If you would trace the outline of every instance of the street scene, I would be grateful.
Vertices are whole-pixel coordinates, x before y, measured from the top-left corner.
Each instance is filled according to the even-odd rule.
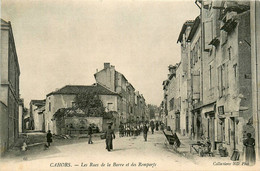
[[[104,1],[100,0],[82,1],[45,0],[29,1],[5,0],[1,3],[0,112],[0,170],[50,170],[54,169],[89,170],[239,170],[255,170],[259,169],[260,149],[259,86],[260,1],[226,0],[213,0],[127,1]]]

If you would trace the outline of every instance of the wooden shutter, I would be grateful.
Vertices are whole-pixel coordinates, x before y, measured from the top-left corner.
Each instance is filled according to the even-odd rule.
[[[204,38],[204,51],[209,51],[207,50],[211,49],[212,46],[210,45],[209,44],[213,38],[212,29],[213,29],[212,24],[212,20],[207,20],[209,21],[205,21],[203,25],[204,25],[204,32],[203,30]]]
[[[192,79],[193,87],[193,99],[200,99],[200,75],[199,71],[197,71],[193,73],[192,77],[193,81]]]

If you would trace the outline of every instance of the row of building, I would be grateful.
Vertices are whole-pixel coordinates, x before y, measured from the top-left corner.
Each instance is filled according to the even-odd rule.
[[[114,66],[110,65],[110,63],[104,63],[104,68],[98,72],[94,74],[96,80],[95,84],[87,86],[81,85],[82,86],[74,85],[67,85],[50,93],[46,95],[46,99],[42,100],[31,100],[30,105],[30,118],[28,126],[29,129],[37,131],[45,131],[51,130],[52,133],[57,134],[66,134],[66,128],[75,127],[72,122],[67,121],[63,127],[58,126],[60,121],[60,120],[54,116],[61,112],[60,108],[61,109],[68,109],[73,108],[75,103],[75,99],[76,95],[82,92],[89,93],[96,93],[99,97],[102,102],[106,112],[112,112],[114,117],[113,124],[114,122],[114,128],[117,129],[120,122],[125,123],[140,123],[149,120],[148,108],[146,104],[145,99],[142,94],[135,90],[132,84],[128,82],[124,75],[117,71],[116,71]],[[83,111],[74,111],[74,116],[79,115]],[[93,119],[92,122],[96,122]],[[82,128],[85,126],[81,126]]]
[[[213,151],[218,149],[218,145],[222,145],[228,149],[230,155],[235,151],[243,152],[243,143],[246,133],[251,133],[254,138],[258,131],[252,123],[257,119],[253,117],[252,86],[257,79],[252,79],[251,42],[250,1],[210,1],[212,0],[202,1],[196,0],[195,3],[200,10],[200,15],[193,20],[187,20],[183,25],[177,41],[181,47],[181,61],[175,65],[168,66],[169,71],[168,78],[163,82],[164,98],[161,105],[162,109],[161,113],[163,117],[164,122],[174,130],[197,141],[201,140],[203,137],[207,137],[211,142]]]

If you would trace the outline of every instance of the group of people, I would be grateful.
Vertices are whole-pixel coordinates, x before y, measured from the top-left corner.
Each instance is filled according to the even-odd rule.
[[[119,128],[119,136],[121,137],[128,136],[126,137],[133,136],[137,136],[141,134],[139,133],[141,133],[143,129],[143,125],[139,124],[141,125],[136,125],[126,124],[120,123]]]
[[[148,123],[142,124],[143,123],[137,124],[124,123],[120,123],[119,128],[119,136],[122,137],[127,136],[125,137],[132,136],[137,136],[141,134],[144,130],[144,125],[145,125],[149,128],[147,129],[151,128],[152,135],[153,134],[155,129],[157,131],[159,130],[159,126],[162,124],[158,122],[154,123],[154,121],[151,121],[149,125]]]

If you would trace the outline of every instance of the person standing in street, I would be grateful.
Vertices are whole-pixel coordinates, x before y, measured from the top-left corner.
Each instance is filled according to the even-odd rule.
[[[115,135],[113,130],[111,128],[111,124],[110,126],[109,124],[108,129],[105,134],[106,140],[106,148],[109,152],[110,151],[113,149],[113,139],[115,139]]]
[[[143,132],[144,140],[147,141],[147,138],[148,128],[146,124],[143,126]]]
[[[153,135],[154,131],[155,126],[153,121],[150,122],[150,124],[152,133]]]
[[[251,133],[247,133],[247,139],[245,139],[243,143],[246,147],[245,153],[246,163],[246,164],[251,165],[255,165],[256,156],[255,155],[255,139],[250,137],[252,136]]]
[[[50,130],[48,130],[48,132],[46,136],[48,145],[49,148],[50,146],[50,145],[52,142],[52,135]]]
[[[160,123],[156,122],[156,131],[160,130],[159,129],[159,124]]]
[[[91,123],[88,128],[88,132],[89,138],[88,144],[93,144],[92,139],[92,137],[93,131]]]

